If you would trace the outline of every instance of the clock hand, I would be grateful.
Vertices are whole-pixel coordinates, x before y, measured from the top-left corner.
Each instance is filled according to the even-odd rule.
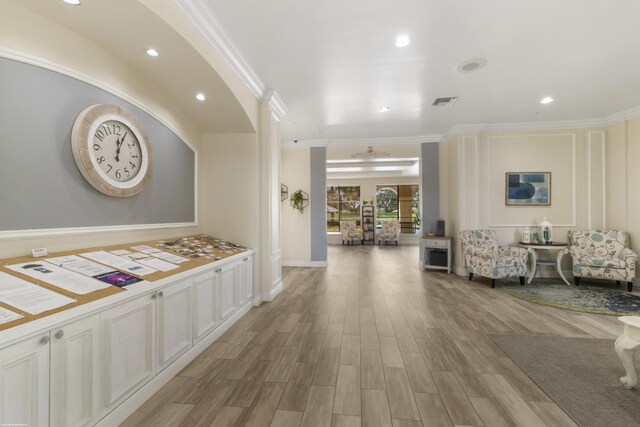
[[[119,155],[121,146],[123,141],[122,142],[118,136],[117,142],[116,140],[117,145],[116,156],[115,155],[115,160],[119,162]]]

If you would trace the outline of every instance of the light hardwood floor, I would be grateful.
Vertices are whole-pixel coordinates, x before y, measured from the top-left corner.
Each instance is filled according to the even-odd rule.
[[[253,309],[130,417],[123,426],[262,426],[269,427],[310,426],[345,427],[368,426],[414,427],[449,426],[573,426],[577,425],[486,335],[494,333],[612,338],[623,332],[616,318],[566,311],[525,302],[490,287],[489,280],[478,278],[471,282],[452,274],[418,271],[418,247],[329,246],[329,268],[284,268],[284,292],[274,301]]]

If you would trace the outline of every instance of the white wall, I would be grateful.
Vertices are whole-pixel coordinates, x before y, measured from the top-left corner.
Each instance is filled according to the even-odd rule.
[[[200,222],[202,231],[220,238],[254,248],[259,245],[258,230],[258,143],[256,134],[205,134],[202,138],[199,159]]]
[[[630,232],[632,248],[640,254],[640,169],[639,165],[640,155],[640,117],[610,126],[606,130],[606,219],[607,227],[611,229],[626,230]]]
[[[145,76],[138,74],[118,57],[87,39],[55,23],[5,0],[0,0],[0,56],[42,65],[47,68],[73,75],[89,77],[94,84],[117,94],[124,94],[135,103],[144,106],[177,132],[195,148],[199,146],[200,132],[190,119],[173,107],[172,98],[160,88],[151,84]],[[194,234],[199,231],[199,227],[182,227],[119,231],[91,231],[85,230],[77,233],[52,236],[29,236],[0,240],[0,258],[26,255],[34,247],[46,247],[50,252],[97,246],[174,237]]]
[[[292,207],[289,198],[281,203],[282,254],[283,266],[299,266],[308,265],[311,260],[311,217],[309,207],[302,214]],[[283,149],[281,153],[282,169],[281,177],[282,183],[288,186],[290,196],[295,191],[301,190],[310,195],[310,148],[301,148],[299,149]]]
[[[604,204],[605,181],[604,169],[606,138],[602,129],[580,129],[572,130],[507,133],[491,133],[460,135],[444,144],[442,159],[447,161],[448,172],[446,181],[441,181],[441,193],[448,193],[448,205],[440,210],[447,223],[448,234],[455,238],[455,265],[459,274],[464,274],[463,264],[457,232],[464,229],[492,228],[496,230],[500,244],[513,244],[519,240],[519,230],[525,226],[535,226],[545,215],[554,226],[554,241],[567,241],[567,231],[578,228],[603,228],[606,224]],[[505,172],[552,172],[551,206],[505,206]]]

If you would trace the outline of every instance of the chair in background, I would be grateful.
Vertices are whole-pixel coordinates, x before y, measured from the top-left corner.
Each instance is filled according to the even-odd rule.
[[[561,251],[562,255],[570,254],[572,258],[572,269],[575,285],[579,286],[581,277],[600,279],[616,280],[618,284],[622,281],[626,282],[628,291],[631,292],[633,288],[633,279],[635,275],[635,266],[638,256],[630,247],[630,237],[628,232],[613,230],[574,230],[569,232],[569,246]]]
[[[340,232],[342,236],[342,242],[343,246],[346,240],[348,245],[349,243],[353,243],[354,240],[359,240],[362,244],[363,238],[363,232],[361,228],[356,225],[356,220],[345,220],[340,222]]]
[[[385,241],[385,245],[390,241],[395,241],[396,247],[398,244],[398,242],[401,231],[401,225],[399,220],[382,220],[381,223],[381,230],[378,236],[378,246],[381,241]]]
[[[496,279],[511,277],[518,277],[523,286],[527,268],[528,249],[524,248],[507,246],[503,247],[499,246],[494,230],[464,230],[459,232],[459,236],[462,242],[462,250],[466,266],[469,272],[469,280],[471,280],[475,274],[491,279],[491,287],[494,288]]]

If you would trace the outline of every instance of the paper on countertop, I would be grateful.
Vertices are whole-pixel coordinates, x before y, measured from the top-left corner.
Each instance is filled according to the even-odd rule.
[[[163,271],[169,271],[180,267],[170,262],[168,262],[158,258],[150,257],[142,259],[138,259],[137,262],[147,266],[153,268]]]
[[[125,249],[122,249],[118,250],[111,251],[109,252],[115,255],[120,256],[126,255],[131,253],[131,252]]]
[[[6,323],[19,319],[23,317],[22,315],[14,312],[3,307],[0,307],[0,324]]]
[[[83,257],[99,262],[135,275],[142,276],[157,272],[157,270],[129,260],[128,259],[111,254],[105,251],[96,251],[94,252],[85,253],[79,254]]]
[[[161,250],[147,245],[141,245],[139,246],[131,247],[131,249],[147,254],[155,253],[160,251]]]
[[[153,253],[150,254],[150,255],[168,262],[175,263],[182,263],[190,260],[187,258],[181,257],[167,252],[161,251]]]
[[[70,270],[65,269],[46,261],[33,261],[31,262],[9,265],[6,268],[25,275],[35,279],[66,290],[79,295],[87,294],[108,287],[108,285]]]
[[[77,301],[57,293],[15,277],[0,271],[0,301],[25,312],[35,315],[67,305]]]

